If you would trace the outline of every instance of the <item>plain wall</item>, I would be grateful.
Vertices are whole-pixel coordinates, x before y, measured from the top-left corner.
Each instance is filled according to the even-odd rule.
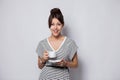
[[[0,0],[0,80],[38,80],[41,70],[38,68],[37,63],[37,55],[35,51],[39,41],[49,36],[50,32],[48,28],[48,22],[47,24],[50,9],[56,7],[60,8],[63,13],[65,20],[65,24],[64,28],[63,33],[74,40],[75,40],[79,48],[78,50],[78,54],[79,66],[77,69],[70,69],[73,80],[120,80],[120,25],[120,1],[118,0]]]

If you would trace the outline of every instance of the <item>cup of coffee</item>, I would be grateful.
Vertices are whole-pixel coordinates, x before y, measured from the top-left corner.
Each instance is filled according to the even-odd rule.
[[[48,54],[49,58],[56,58],[56,54],[55,51],[48,51]]]

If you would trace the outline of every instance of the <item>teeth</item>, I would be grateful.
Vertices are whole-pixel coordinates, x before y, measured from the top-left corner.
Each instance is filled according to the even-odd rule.
[[[58,32],[56,29],[54,32]]]

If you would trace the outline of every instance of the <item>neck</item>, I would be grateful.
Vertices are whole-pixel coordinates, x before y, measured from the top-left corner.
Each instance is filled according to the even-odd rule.
[[[57,40],[62,38],[64,36],[60,34],[59,36],[55,36],[51,35],[50,38]]]

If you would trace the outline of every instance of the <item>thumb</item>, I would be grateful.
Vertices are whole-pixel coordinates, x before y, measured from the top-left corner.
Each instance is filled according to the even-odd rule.
[[[47,53],[46,49],[44,52],[45,53]]]

